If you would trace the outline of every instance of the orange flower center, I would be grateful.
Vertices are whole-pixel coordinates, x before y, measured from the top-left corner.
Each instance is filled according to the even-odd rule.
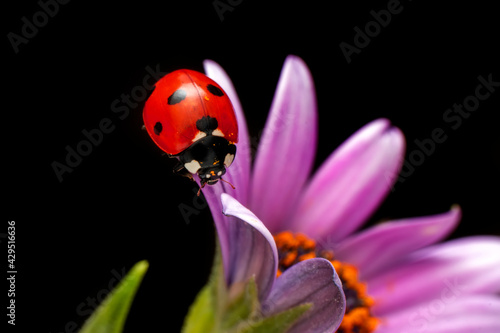
[[[324,258],[330,261],[334,267],[342,282],[346,300],[346,312],[342,322],[337,332],[340,333],[369,333],[374,331],[379,323],[378,319],[372,316],[370,309],[374,301],[366,292],[366,284],[358,280],[358,272],[356,267],[347,263],[335,260],[333,251],[317,250],[315,241],[300,233],[293,233],[289,231],[284,231],[274,236],[278,251],[279,261],[277,276],[279,276],[288,268],[301,261],[317,257]]]

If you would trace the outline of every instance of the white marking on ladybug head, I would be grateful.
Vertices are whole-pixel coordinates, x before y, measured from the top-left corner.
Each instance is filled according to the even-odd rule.
[[[204,137],[206,137],[206,133],[201,131],[198,131],[198,132],[192,140],[192,142],[195,142]]]
[[[232,163],[234,159],[234,154],[226,154],[224,161],[224,163],[225,167],[229,167]]]
[[[190,173],[194,174],[198,173],[197,172],[201,167],[199,162],[195,160],[193,160],[189,162],[184,164],[184,166]]]
[[[224,137],[224,135],[222,131],[218,128],[212,131],[212,135],[222,137]]]
[[[219,177],[222,175],[222,171],[220,171],[217,173],[217,177],[218,175]]]

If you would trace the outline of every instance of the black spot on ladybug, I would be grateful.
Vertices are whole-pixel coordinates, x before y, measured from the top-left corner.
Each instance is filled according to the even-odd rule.
[[[157,136],[158,135],[162,132],[163,128],[162,124],[159,122],[157,122],[154,127],[154,132]]]
[[[214,95],[220,97],[224,95],[223,91],[219,88],[211,84],[208,84],[207,86],[207,90]]]
[[[203,132],[207,133],[207,135],[211,135],[212,132],[218,127],[218,123],[217,119],[209,116],[205,116],[196,121],[196,125],[197,129]]]
[[[181,89],[177,89],[173,94],[168,97],[168,101],[167,101],[169,105],[173,105],[179,103],[186,98],[187,94],[185,90]]]

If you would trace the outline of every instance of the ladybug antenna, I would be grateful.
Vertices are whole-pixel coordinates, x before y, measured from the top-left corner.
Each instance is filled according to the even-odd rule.
[[[202,179],[201,185],[197,193],[197,196],[199,196],[201,192],[201,191],[205,186],[207,183],[208,182],[203,182],[203,181]],[[225,180],[221,178],[218,179],[228,184],[233,188],[231,189],[235,189],[235,186],[228,181]]]
[[[206,184],[207,183],[202,181],[201,184],[201,185],[197,193],[197,196],[200,196],[201,190]]]
[[[220,178],[220,180],[228,184],[233,188],[231,189],[235,189],[235,186],[229,182],[225,180],[222,178]]]

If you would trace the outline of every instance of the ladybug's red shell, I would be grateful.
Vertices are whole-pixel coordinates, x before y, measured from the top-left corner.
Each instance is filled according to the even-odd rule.
[[[176,155],[185,150],[198,140],[208,134],[225,138],[231,143],[236,143],[238,139],[238,131],[235,113],[228,97],[222,88],[215,82],[203,74],[195,71],[182,69],[173,72],[165,76],[158,81],[153,92],[145,104],[143,116],[146,129],[157,145],[168,154]],[[209,133],[205,133],[198,123],[202,118],[210,120],[215,119],[216,129],[211,128]]]

